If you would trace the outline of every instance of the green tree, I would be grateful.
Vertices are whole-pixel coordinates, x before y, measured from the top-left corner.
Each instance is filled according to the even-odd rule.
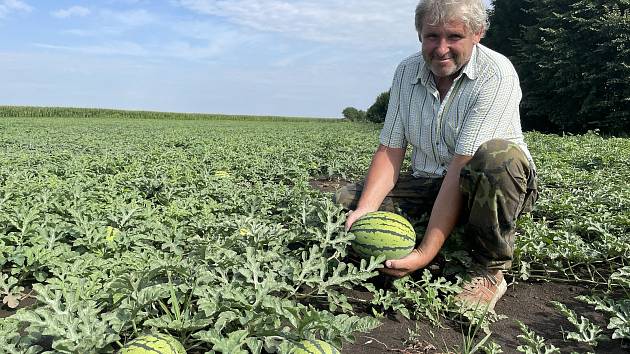
[[[375,102],[367,111],[366,116],[367,120],[377,123],[381,123],[385,121],[385,119],[389,102],[390,92],[386,91],[378,95]]]
[[[532,10],[533,5],[530,1],[516,0],[494,0],[489,16],[490,26],[482,43],[492,49],[508,57],[515,66],[521,80],[527,75],[531,75],[532,70],[529,70],[528,65],[519,60],[519,46],[522,45],[522,41],[525,28],[532,26],[536,23],[536,19],[533,15]],[[536,130],[546,132],[555,132],[560,129],[546,117],[538,116],[531,118],[527,108],[526,98],[530,89],[529,87],[523,87],[524,97],[522,108],[522,125],[525,130]]]
[[[489,15],[490,26],[483,40],[483,44],[513,60],[517,53],[516,41],[522,37],[522,31],[525,26],[533,25],[535,19],[530,15],[531,3],[521,0],[493,0]]]
[[[343,114],[344,118],[350,121],[361,122],[366,120],[366,112],[362,110],[359,110],[353,107],[347,107],[342,111],[342,116]]]
[[[529,14],[538,20],[533,24],[524,26],[522,35],[515,43],[517,50],[514,59],[523,87],[524,97],[522,106],[526,120],[548,119],[562,131],[573,132],[584,132],[591,129],[599,129],[607,133],[630,133],[630,42],[630,0],[526,0],[530,7]]]

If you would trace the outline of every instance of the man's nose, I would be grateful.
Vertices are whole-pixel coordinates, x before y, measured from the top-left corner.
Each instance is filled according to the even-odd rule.
[[[436,51],[438,55],[444,55],[448,53],[449,49],[446,39],[440,39],[436,48]]]

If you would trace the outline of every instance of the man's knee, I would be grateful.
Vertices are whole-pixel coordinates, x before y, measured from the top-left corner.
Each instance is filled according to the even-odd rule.
[[[495,215],[498,209],[505,211],[510,215],[501,215],[502,221],[491,219],[487,220],[488,225],[494,225],[498,222],[503,223],[509,223],[515,220],[526,198],[528,189],[528,183],[531,173],[529,163],[524,153],[516,143],[505,140],[495,139],[481,145],[471,160],[461,171],[460,190],[469,198],[467,206],[471,215],[476,214],[475,218],[482,218],[482,214],[488,217]]]
[[[528,166],[529,163],[523,151],[517,143],[502,139],[493,139],[482,144],[474,154],[472,160],[468,163],[468,167],[473,170],[481,172],[490,173],[494,171],[505,171],[506,168],[512,165],[522,171],[522,166]]]
[[[362,189],[360,185],[356,184],[350,184],[341,188],[336,191],[333,197],[333,202],[337,204],[342,204],[343,208],[348,210],[352,210],[356,209],[357,204],[360,197]]]

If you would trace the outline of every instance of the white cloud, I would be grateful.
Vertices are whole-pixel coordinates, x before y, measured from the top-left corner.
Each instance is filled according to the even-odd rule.
[[[184,41],[178,41],[176,42],[168,43],[155,54],[160,56],[191,60],[200,60],[209,59],[217,57],[223,53],[225,49],[225,44],[220,42],[211,42],[204,46],[196,46]]]
[[[0,18],[4,17],[10,13],[19,11],[26,12],[30,12],[33,8],[24,1],[16,0],[2,0],[0,3]]]
[[[146,10],[142,9],[132,10],[128,11],[116,12],[109,10],[102,10],[101,15],[107,20],[116,22],[129,27],[138,27],[146,25],[153,23],[157,21],[157,17],[153,14]]]
[[[410,36],[414,36],[413,13],[418,0],[400,0],[394,3],[380,0],[349,0],[345,1],[329,0],[297,0],[293,1],[273,0],[177,0],[180,6],[201,14],[219,17],[235,24],[259,31],[281,33],[290,37],[326,43],[361,43],[367,46],[397,45],[404,41],[408,41]]]
[[[150,1],[144,0],[109,0],[105,3],[112,4],[116,4],[135,5],[141,3],[145,3]]]
[[[170,30],[185,37],[203,40],[212,40],[219,34],[230,32],[236,37],[238,31],[229,29],[227,26],[223,26],[209,21],[180,21],[178,22],[173,22],[169,24]]]
[[[94,32],[87,30],[76,28],[74,29],[62,30],[61,33],[68,34],[80,37],[89,37],[94,35]]]
[[[288,67],[300,61],[305,59],[316,55],[321,60],[321,55],[317,55],[318,51],[319,50],[313,49],[305,51],[294,53],[284,56],[277,60],[272,63],[272,66],[280,68]]]
[[[133,35],[133,30],[140,27],[157,23],[158,16],[146,10],[142,9],[126,11],[113,11],[108,9],[98,10],[98,16],[94,18],[92,25],[81,28],[63,29],[61,33],[72,35],[79,37],[116,37],[129,34]],[[75,16],[79,14],[78,10],[73,10],[72,15],[67,12],[59,13],[59,11],[55,12],[52,16],[61,17]],[[88,8],[89,14],[93,13]],[[69,9],[63,11],[71,10]]]
[[[218,36],[213,40],[208,42],[204,45],[194,45],[186,41],[174,41],[160,44],[156,46],[146,45],[128,41],[113,41],[90,45],[77,46],[40,43],[34,43],[36,47],[63,52],[73,52],[83,54],[98,56],[124,56],[150,58],[172,58],[190,60],[204,60],[218,58],[233,46],[236,45],[231,33],[225,33]]]
[[[115,55],[138,56],[145,56],[149,55],[149,51],[143,47],[143,46],[133,42],[123,41],[115,41],[97,45],[81,46],[68,46],[37,43],[33,45],[41,48],[76,52],[94,55]]]
[[[75,16],[82,17],[89,15],[91,12],[88,8],[80,6],[73,6],[66,9],[62,9],[52,12],[52,16],[59,18],[66,18]]]

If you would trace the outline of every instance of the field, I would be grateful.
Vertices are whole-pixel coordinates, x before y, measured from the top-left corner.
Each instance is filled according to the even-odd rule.
[[[112,353],[142,332],[159,331],[177,336],[190,353],[220,352],[231,353],[288,352],[293,344],[305,338],[321,338],[348,353],[406,352],[411,353],[475,352],[533,353],[578,352],[624,353],[630,343],[630,139],[600,137],[594,133],[581,136],[557,136],[529,133],[525,136],[539,169],[541,196],[534,213],[520,220],[516,255],[507,296],[497,305],[497,314],[460,314],[451,302],[470,257],[459,248],[461,234],[454,235],[433,267],[410,278],[393,282],[378,275],[379,259],[357,263],[347,257],[352,235],[343,231],[344,212],[330,201],[333,189],[363,177],[377,143],[379,126],[336,121],[231,117],[124,115],[108,112],[88,118],[58,110],[45,117],[14,109],[0,114],[0,295],[0,348],[11,353]],[[421,234],[427,219],[413,220],[417,231]]]

